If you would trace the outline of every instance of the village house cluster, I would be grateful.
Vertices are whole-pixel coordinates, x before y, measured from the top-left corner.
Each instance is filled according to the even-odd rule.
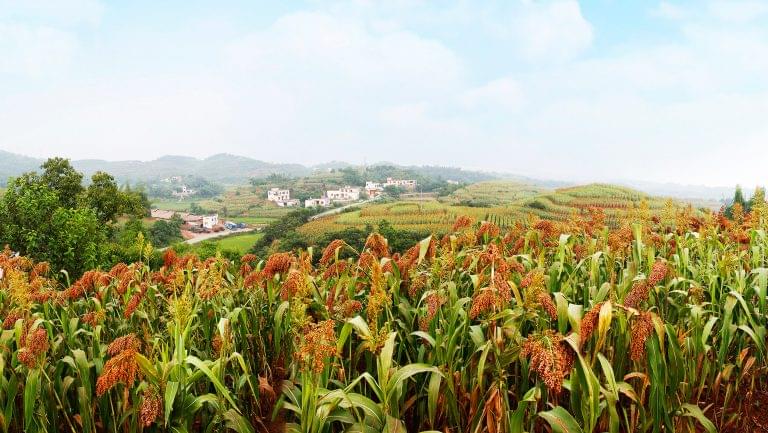
[[[363,188],[360,187],[347,185],[335,190],[327,190],[323,196],[319,198],[309,198],[304,201],[304,207],[328,207],[335,203],[347,203],[360,200],[362,191],[370,198],[375,198],[383,194],[385,186],[397,186],[409,190],[414,190],[417,184],[416,180],[408,179],[399,179],[387,178],[386,182],[382,183],[381,182],[367,181]],[[300,204],[298,200],[290,198],[290,190],[275,187],[267,191],[267,200],[275,203],[281,207],[291,207]]]
[[[218,214],[198,215],[185,212],[176,212],[171,210],[151,209],[151,217],[162,220],[171,220],[177,214],[182,220],[186,229],[191,231],[216,230],[219,225],[219,221]]]
[[[297,199],[290,199],[290,189],[275,188],[270,189],[267,193],[267,200],[275,203],[280,207],[291,207],[298,206],[301,202]]]

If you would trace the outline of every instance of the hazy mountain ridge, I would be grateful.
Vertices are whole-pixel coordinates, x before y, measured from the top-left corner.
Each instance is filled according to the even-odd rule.
[[[187,156],[167,155],[148,161],[131,160],[111,161],[96,159],[73,160],[72,165],[88,177],[97,171],[108,171],[120,181],[133,183],[150,181],[177,175],[197,175],[216,182],[234,184],[246,183],[249,179],[266,177],[273,173],[291,176],[305,176],[317,171],[323,171],[360,166],[336,160],[309,166],[293,163],[274,163],[243,156],[221,153],[202,159]],[[533,178],[509,173],[489,172],[434,165],[402,165],[383,161],[367,165],[372,166],[390,165],[422,176],[470,183],[488,180],[510,180],[550,188],[573,186],[578,183]],[[730,198],[734,192],[734,187],[716,187],[630,180],[618,180],[611,183],[632,187],[652,195],[684,199],[695,199],[716,202]],[[4,185],[8,178],[28,171],[37,170],[44,160],[0,150],[0,185]],[[744,188],[744,194],[750,197],[754,188]]]

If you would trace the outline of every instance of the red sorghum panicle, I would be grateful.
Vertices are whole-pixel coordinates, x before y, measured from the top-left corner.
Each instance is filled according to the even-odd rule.
[[[316,324],[310,324],[307,331],[303,333],[304,337],[297,354],[298,359],[302,366],[306,371],[312,371],[318,374],[322,372],[325,365],[325,359],[336,354],[336,339],[334,326],[335,322],[332,320],[327,320]]]
[[[336,257],[337,251],[345,245],[346,245],[344,241],[340,239],[336,239],[331,241],[324,250],[319,263],[324,266],[328,264],[332,260]]]
[[[420,248],[418,244],[407,250],[405,254],[397,260],[397,265],[402,279],[405,280],[408,278],[408,271],[416,262],[418,260]]]
[[[107,353],[111,356],[113,356],[119,353],[128,350],[132,350],[137,351],[141,348],[141,343],[137,337],[133,333],[117,338],[110,343],[107,349]]]
[[[654,286],[660,282],[666,277],[668,270],[667,263],[660,261],[656,261],[652,267],[651,272],[648,278],[648,283],[652,286]]]
[[[323,279],[328,279],[334,277],[338,278],[346,270],[347,266],[347,261],[337,261],[329,266],[323,273]]]
[[[594,305],[582,318],[580,328],[580,341],[582,346],[588,341],[595,329],[598,323],[599,315],[601,309],[605,302],[601,302]]]
[[[415,299],[422,291],[426,287],[429,280],[429,274],[424,273],[420,273],[413,278],[410,282],[408,289],[408,294],[411,299]]]
[[[571,371],[573,355],[569,353],[561,336],[553,331],[549,330],[542,335],[529,337],[523,344],[521,350],[521,357],[530,358],[530,367],[539,377],[544,383],[551,393],[556,395],[560,393],[562,389],[562,385],[566,375]]]
[[[634,282],[632,287],[629,293],[625,298],[624,303],[625,306],[631,308],[638,308],[639,305],[648,298],[650,287],[646,280],[639,280]]]
[[[483,237],[487,234],[489,239],[492,239],[498,237],[500,233],[500,229],[496,224],[486,221],[484,221],[481,225],[477,233],[477,238],[478,242],[482,241]]]
[[[127,335],[116,339],[108,346],[107,352],[111,357],[105,364],[101,374],[98,379],[96,388],[97,396],[100,396],[119,383],[129,386],[134,384],[138,371],[138,366],[135,357],[140,346],[139,340],[132,334]]]
[[[28,333],[24,342],[24,347],[20,349],[17,356],[20,362],[31,369],[37,367],[37,359],[48,350],[49,346],[48,336],[47,332],[44,328],[38,327]]]
[[[378,258],[380,258],[389,256],[388,242],[381,234],[377,233],[371,233],[368,237],[364,246],[364,249],[369,251],[373,254]]]
[[[12,329],[15,325],[15,323],[25,315],[20,311],[11,311],[5,318],[2,325],[3,329]]]
[[[436,292],[433,292],[428,295],[426,299],[427,307],[427,313],[425,317],[426,321],[430,322],[436,315],[441,306],[446,302],[446,298]]]
[[[541,292],[537,294],[536,299],[538,303],[548,314],[553,320],[556,320],[558,316],[557,312],[557,308],[554,302],[551,297],[548,293]]]
[[[455,232],[471,226],[474,222],[472,218],[468,216],[464,215],[462,215],[457,218],[451,230]]]
[[[364,270],[368,270],[377,259],[371,252],[366,251],[360,254],[358,261],[358,267]]]
[[[175,265],[178,258],[176,252],[171,248],[167,248],[169,249],[166,249],[163,255],[163,262],[165,267],[169,269]]]
[[[651,313],[647,312],[644,312],[634,318],[631,328],[630,356],[633,361],[639,361],[643,359],[645,355],[645,344],[648,337],[653,331],[653,321]]]
[[[124,318],[130,318],[143,300],[147,290],[147,283],[142,283],[138,291],[132,295],[127,304],[124,313]]]
[[[244,288],[252,289],[260,286],[263,281],[263,276],[261,272],[256,271],[252,271],[244,278],[243,283]]]
[[[499,305],[500,299],[496,292],[491,288],[483,288],[473,299],[469,314],[470,319],[474,319],[481,314],[494,311],[497,307]]]
[[[510,303],[512,296],[511,287],[508,282],[501,273],[495,273],[493,279],[493,284],[499,295],[501,300],[504,303]]]
[[[288,300],[297,296],[302,297],[308,293],[309,287],[306,277],[303,273],[297,270],[290,270],[281,289],[281,299]]]
[[[87,324],[92,327],[96,326],[104,320],[105,314],[103,310],[96,311],[98,312],[91,311],[83,315],[82,318],[83,323]]]
[[[276,253],[271,255],[268,259],[263,271],[264,276],[267,278],[273,278],[275,274],[283,274],[289,269],[293,261],[293,256],[289,253]]]
[[[139,411],[140,419],[141,424],[145,427],[148,427],[153,424],[158,417],[162,412],[162,401],[158,392],[155,388],[149,387],[142,393],[142,400]]]

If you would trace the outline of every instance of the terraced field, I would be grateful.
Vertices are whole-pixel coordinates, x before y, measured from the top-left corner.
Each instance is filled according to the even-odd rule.
[[[524,211],[545,219],[558,220],[566,220],[573,212],[580,213],[591,207],[600,208],[604,210],[609,224],[615,225],[618,220],[629,212],[639,210],[643,207],[654,213],[658,213],[666,207],[669,199],[653,197],[633,189],[614,185],[600,184],[591,184],[582,186],[558,189],[552,192],[527,199],[515,206]],[[681,202],[671,202],[677,206],[683,206]]]
[[[652,197],[633,189],[611,185],[593,184],[559,189],[552,191],[510,182],[485,182],[459,190],[456,195],[445,201],[415,202],[409,201],[375,204],[356,211],[331,216],[313,221],[301,227],[299,231],[312,237],[319,237],[324,233],[342,230],[349,227],[363,228],[367,225],[375,226],[383,220],[388,220],[395,228],[434,233],[447,233],[457,215],[467,215],[480,220],[489,220],[502,227],[510,226],[517,220],[532,216],[559,221],[565,220],[574,214],[584,213],[591,207],[602,208],[606,215],[606,223],[615,227],[619,220],[631,212],[642,212],[662,213],[668,203],[668,199]],[[469,200],[479,198],[500,203],[494,206],[486,207],[467,206],[454,204],[460,196]],[[670,202],[676,207],[684,205],[678,202]]]
[[[469,203],[490,206],[502,206],[517,203],[524,199],[531,198],[551,191],[542,187],[517,182],[505,181],[488,181],[472,184],[458,190],[441,200],[446,203],[455,204]]]

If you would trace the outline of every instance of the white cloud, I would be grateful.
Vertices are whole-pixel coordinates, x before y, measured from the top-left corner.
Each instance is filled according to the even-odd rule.
[[[307,92],[317,91],[319,82],[333,90],[346,89],[348,96],[376,94],[391,95],[394,99],[409,94],[416,98],[420,95],[438,93],[453,85],[461,74],[461,63],[454,53],[439,42],[421,37],[408,31],[393,29],[382,31],[373,30],[366,22],[322,12],[302,12],[282,17],[266,30],[247,35],[232,43],[228,50],[231,66],[284,85],[301,88]]]
[[[763,118],[768,109],[768,28],[761,24],[759,8],[724,12],[716,6],[692,9],[661,3],[650,19],[666,18],[676,30],[653,42],[620,45],[608,41],[590,50],[595,31],[574,1],[516,3],[508,9],[456,6],[467,14],[445,11],[429,22],[423,4],[387,4],[388,13],[381,13],[382,2],[343,7],[324,7],[287,14],[260,29],[241,34],[220,45],[208,42],[205,34],[182,43],[192,48],[202,41],[214,52],[200,51],[201,64],[168,65],[166,70],[144,61],[137,70],[110,76],[98,71],[98,84],[77,82],[50,93],[28,91],[0,99],[0,147],[38,155],[49,155],[54,144],[79,157],[149,158],[173,152],[202,156],[226,150],[268,160],[310,163],[332,159],[451,164],[565,179],[606,180],[617,177],[719,184],[753,184],[763,178],[768,131]],[[0,27],[0,34],[14,34],[14,46],[40,46],[39,55],[61,38],[36,36],[33,24],[20,28]],[[43,71],[71,61],[78,40],[72,38],[52,67],[44,64],[41,55],[33,56],[24,71]],[[464,45],[418,25],[426,21],[430,30],[441,24],[471,39]],[[27,50],[7,50],[1,41],[0,50],[21,58]],[[724,164],[738,162],[740,170],[722,170]],[[0,72],[11,67],[0,58]]]
[[[510,19],[511,36],[518,49],[527,57],[537,60],[566,61],[573,58],[591,46],[593,39],[593,27],[583,16],[578,2],[574,0],[559,0],[551,2],[524,2],[519,10]]]
[[[50,25],[59,26],[95,25],[100,23],[104,12],[104,7],[99,0],[0,0],[0,20],[10,20],[43,21]]]
[[[21,24],[4,24],[0,21],[0,74],[42,76],[51,74],[71,65],[73,55],[77,48],[77,39],[69,33],[47,26],[33,26]]]
[[[682,7],[676,4],[666,1],[661,1],[656,8],[652,9],[652,15],[671,20],[679,20],[684,18],[688,15],[686,10]]]
[[[460,103],[466,107],[471,109],[478,108],[499,107],[511,110],[516,110],[523,102],[523,95],[519,85],[514,79],[507,77],[488,82],[480,86],[468,89],[459,98]]]
[[[708,8],[710,13],[717,19],[734,22],[747,22],[768,14],[768,3],[761,1],[746,1],[724,0],[711,1]]]

